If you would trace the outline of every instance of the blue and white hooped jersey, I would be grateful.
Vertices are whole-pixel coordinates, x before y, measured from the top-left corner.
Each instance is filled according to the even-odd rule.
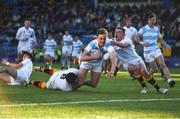
[[[50,40],[48,39],[47,38],[44,44],[45,48],[45,52],[49,52],[54,53],[55,52],[55,48],[57,44],[55,40],[53,39]]]
[[[106,40],[104,47],[100,49],[98,45],[98,42],[96,38],[95,40],[91,41],[87,46],[85,49],[89,54],[90,55],[92,55],[98,51],[101,51],[103,53],[102,58],[98,59],[100,60],[96,60],[88,61],[89,62],[98,62],[103,60],[103,55],[108,52],[112,52],[115,51],[109,40]]]
[[[144,47],[144,51],[146,52],[147,51],[151,51],[151,50],[159,48],[157,44],[157,41],[158,39],[161,35],[159,28],[155,26],[152,28],[151,28],[147,25],[143,27],[138,31],[139,36],[140,35],[141,35],[144,43],[148,43],[149,44],[148,47]]]
[[[73,43],[73,39],[71,35],[63,35],[63,39],[64,45],[62,46],[66,47],[71,46],[73,45],[69,45],[68,43],[65,42],[68,41],[72,41]]]
[[[81,48],[83,45],[83,43],[79,40],[75,41],[77,42],[73,41],[73,52],[80,53],[81,52]]]

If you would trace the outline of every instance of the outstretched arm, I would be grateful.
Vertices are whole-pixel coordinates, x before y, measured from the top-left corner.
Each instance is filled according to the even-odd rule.
[[[111,69],[110,70],[107,74],[107,79],[111,79],[110,78],[114,73],[115,69],[117,65],[117,60],[115,52],[111,52],[110,55],[111,65]]]
[[[121,47],[122,48],[126,48],[132,45],[129,43],[122,43],[115,41],[111,41],[111,44],[115,46]]]
[[[172,49],[171,48],[164,40],[159,41],[161,42],[162,46],[168,49]]]
[[[2,61],[1,63],[9,66],[15,68],[19,68],[23,66],[23,64],[21,63],[15,64],[17,63],[13,63],[6,61]]]

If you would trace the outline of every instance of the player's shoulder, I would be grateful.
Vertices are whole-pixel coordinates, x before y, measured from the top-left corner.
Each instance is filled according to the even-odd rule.
[[[128,37],[126,35],[122,41],[125,42],[129,42],[129,44],[132,40]]]
[[[29,27],[28,30],[34,32],[34,29],[31,27]],[[24,28],[25,28],[25,27],[24,26]]]
[[[96,39],[92,40],[88,45],[88,46],[93,47],[95,47],[97,44],[98,43]]]
[[[159,27],[155,26],[154,27],[155,30],[159,30]]]
[[[19,32],[21,29],[21,31],[26,29],[24,28],[26,27],[22,26],[18,28]]]
[[[135,27],[131,26],[132,27],[129,27],[135,31],[137,31],[137,29]]]
[[[65,72],[68,73],[73,73],[78,74],[79,70],[75,68],[70,68]]]
[[[81,44],[83,44],[81,40],[79,40],[77,41]]]

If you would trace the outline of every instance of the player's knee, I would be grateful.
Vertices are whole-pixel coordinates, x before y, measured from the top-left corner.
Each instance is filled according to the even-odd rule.
[[[92,87],[95,88],[97,87],[97,84],[92,84]]]
[[[151,75],[147,70],[146,72],[145,70],[140,73],[145,77],[149,77]]]
[[[98,87],[97,86],[97,82],[95,82],[91,81],[91,86],[94,88]]]
[[[143,76],[140,74],[136,74],[132,76],[137,79]]]
[[[153,73],[157,73],[158,71],[158,69],[156,68],[154,68],[150,71]]]

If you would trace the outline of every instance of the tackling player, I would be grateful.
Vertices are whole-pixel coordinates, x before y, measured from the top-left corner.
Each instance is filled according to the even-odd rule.
[[[119,27],[120,28],[116,28],[115,32],[116,36],[116,41],[112,41],[112,45],[114,45],[120,47],[119,49],[116,49],[116,54],[118,59],[120,59],[123,63],[123,67],[132,75],[137,79],[143,88],[142,89],[140,93],[147,93],[147,88],[145,83],[143,77],[159,92],[163,94],[167,93],[168,91],[167,89],[161,88],[159,86],[156,81],[155,81],[153,77],[148,71],[144,63],[144,62],[140,56],[136,53],[133,45],[131,40],[127,37],[125,37],[125,30],[123,28]]]

